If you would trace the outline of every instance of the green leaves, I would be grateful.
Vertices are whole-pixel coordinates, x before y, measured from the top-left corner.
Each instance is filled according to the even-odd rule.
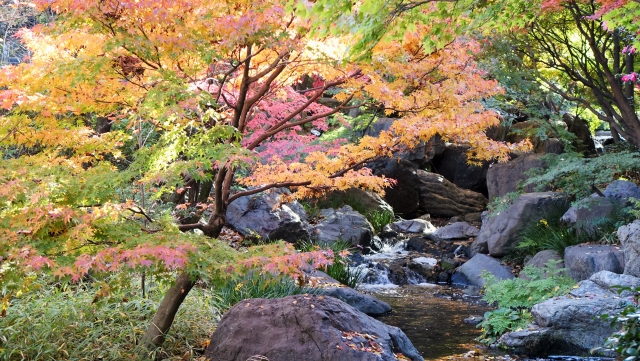
[[[490,303],[497,303],[498,309],[485,313],[485,319],[478,326],[484,333],[477,339],[484,343],[491,344],[503,333],[525,327],[531,321],[530,308],[534,305],[550,298],[568,293],[576,282],[565,274],[565,270],[556,268],[558,261],[549,261],[542,269],[530,266],[526,267],[518,278],[498,281],[492,274],[486,272],[481,275],[485,281],[485,295],[483,299]]]
[[[640,359],[640,307],[638,303],[640,299],[640,287],[633,288],[627,287],[619,287],[618,292],[629,291],[633,291],[633,296],[628,298],[627,305],[620,314],[615,316],[603,315],[602,317],[606,319],[611,319],[611,327],[622,327],[619,331],[610,336],[605,343],[605,346],[613,348],[620,356],[625,357],[624,361],[634,361]]]

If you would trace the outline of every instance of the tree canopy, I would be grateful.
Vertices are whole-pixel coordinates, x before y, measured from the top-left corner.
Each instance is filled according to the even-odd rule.
[[[640,127],[633,102],[634,82],[617,75],[633,73],[635,51],[630,50],[635,40],[599,27],[599,19],[625,6],[595,3],[487,2],[340,0],[283,3],[275,1],[36,0],[37,10],[55,13],[55,21],[18,32],[30,55],[21,64],[0,69],[0,98],[3,110],[0,120],[0,252],[1,280],[15,282],[14,292],[25,286],[19,279],[27,272],[48,272],[62,279],[78,280],[92,272],[136,271],[179,273],[143,342],[160,346],[178,308],[197,279],[216,277],[250,268],[294,274],[309,262],[319,265],[331,262],[332,254],[317,252],[301,254],[282,244],[259,247],[241,255],[218,240],[229,204],[238,198],[281,187],[291,188],[288,200],[320,196],[329,191],[357,187],[382,194],[394,181],[376,176],[366,166],[376,160],[415,147],[437,135],[445,141],[469,146],[469,161],[508,160],[510,153],[529,150],[529,143],[508,144],[488,138],[485,129],[501,124],[498,112],[485,106],[491,98],[505,94],[496,77],[477,63],[494,32],[512,32],[517,58],[553,91],[592,110],[635,145],[640,141]],[[343,139],[326,139],[316,133],[350,121],[343,113],[354,106],[375,109],[397,119],[390,130],[352,142]],[[587,97],[576,96],[572,82],[591,92]],[[544,9],[561,6],[562,12],[554,15]],[[2,303],[5,310],[12,295],[8,293]]]

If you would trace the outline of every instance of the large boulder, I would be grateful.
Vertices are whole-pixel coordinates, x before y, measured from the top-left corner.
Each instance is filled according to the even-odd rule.
[[[366,212],[389,212],[393,213],[393,208],[381,197],[378,194],[357,188],[352,188],[342,191],[335,191],[328,194],[322,200],[331,204],[335,204],[341,207],[345,205],[354,205],[351,203],[357,203],[357,209],[361,208],[366,210]]]
[[[525,173],[531,169],[536,168],[547,168],[547,164],[542,160],[542,154],[526,154],[505,163],[496,164],[492,164],[487,173],[487,180],[488,196],[489,200],[506,195],[507,193],[516,191],[518,182],[528,179]],[[534,192],[536,185],[529,185],[524,188],[524,192]]]
[[[631,197],[636,198],[640,198],[640,188],[634,183],[622,180],[616,180],[608,185],[603,192],[604,198],[595,193],[589,197],[579,201],[573,206],[563,215],[561,220],[568,225],[578,224],[580,231],[593,232],[595,220],[612,216],[617,210],[626,205]]]
[[[368,166],[373,168],[373,173],[378,176],[383,176],[396,180],[395,184],[385,190],[384,200],[392,206],[394,213],[406,218],[411,218],[417,215],[419,208],[420,195],[419,190],[420,182],[416,172],[417,172],[414,164],[407,160],[399,159],[391,159],[389,160],[382,160]]]
[[[442,176],[435,173],[431,173],[421,170],[415,171],[419,179],[419,190],[420,210],[425,213],[429,213],[433,217],[449,217],[465,215],[465,214],[481,212],[486,208],[487,202],[487,198],[480,193],[462,189],[447,180]]]
[[[621,274],[624,270],[624,260],[623,255],[617,247],[608,245],[588,244],[579,245],[567,247],[564,254],[564,262],[568,275],[577,281],[586,280],[594,274],[601,271],[608,271]]]
[[[443,176],[449,181],[461,188],[470,190],[487,195],[486,176],[489,166],[489,162],[484,162],[481,166],[475,165],[470,165],[467,160],[467,156],[468,146],[460,146],[450,145],[445,148],[443,152],[431,160],[432,171]]]
[[[570,206],[560,194],[552,192],[543,192],[541,193],[526,193],[517,198],[510,207],[494,216],[489,218],[484,222],[476,240],[479,245],[486,241],[489,254],[495,257],[500,257],[504,256],[516,245],[521,241],[521,233],[527,225],[533,222],[537,222],[542,219],[548,214],[558,209],[566,209]]]
[[[452,278],[452,282],[454,283],[470,285],[480,287],[484,287],[485,281],[481,276],[482,272],[487,272],[493,275],[499,280],[515,278],[509,267],[503,265],[497,260],[489,256],[482,254],[477,254],[457,269]]]
[[[589,125],[587,121],[577,116],[573,116],[569,113],[565,113],[562,118],[566,125],[568,131],[575,134],[577,139],[573,144],[576,151],[580,152],[586,155],[589,154],[596,154],[596,149],[594,140],[592,137]]]
[[[584,232],[590,234],[596,231],[596,220],[611,216],[615,210],[620,204],[620,202],[612,198],[602,197],[596,195],[591,197],[583,199],[579,201],[565,212],[561,219],[562,222],[568,225],[577,225],[580,232]]]
[[[617,232],[618,239],[620,240],[621,246],[625,261],[624,272],[625,275],[631,275],[635,277],[640,277],[640,220],[635,220],[633,223],[620,227]]]
[[[606,187],[603,193],[607,198],[612,198],[617,199],[623,201],[628,201],[628,199],[632,197],[636,199],[640,199],[640,188],[634,183],[628,181],[622,180],[615,180]]]
[[[277,189],[270,192],[265,192],[253,195],[241,197],[229,204],[226,216],[227,222],[243,235],[247,236],[256,234],[266,240],[282,240],[293,243],[303,240],[310,240],[312,236],[311,228],[307,221],[307,216],[303,206],[296,202],[280,204],[279,197],[288,190]]]
[[[630,301],[626,298],[619,298],[613,286],[631,286],[640,284],[640,279],[624,275],[616,275],[610,272],[602,271],[591,276],[589,280],[580,281],[578,288],[571,291],[570,295],[550,299],[534,306],[531,311],[534,321],[526,330],[508,333],[503,336],[497,341],[503,345],[526,353],[530,356],[547,355],[551,353],[574,354],[586,353],[592,350],[603,346],[605,340],[617,329],[610,326],[610,322],[599,317],[604,314],[612,316],[618,314]]]
[[[385,302],[381,301],[370,295],[363,294],[349,287],[331,287],[333,288],[324,289],[323,292],[324,295],[336,298],[348,304],[361,312],[371,316],[379,316],[391,312],[391,306]]]
[[[389,361],[396,360],[399,353],[413,361],[424,360],[405,335],[399,328],[386,325],[358,311],[344,302],[332,297],[296,295],[278,299],[248,299],[237,304],[224,315],[212,337],[204,355],[212,361],[231,361],[246,360],[255,355],[262,355],[270,360],[287,361],[309,360],[374,361]]]
[[[560,194],[552,192],[543,192],[541,193],[529,193],[523,194],[518,198],[514,202],[509,208],[492,217],[488,218],[482,227],[476,239],[478,245],[486,242],[489,254],[496,257],[501,257],[507,254],[509,250],[521,241],[521,232],[532,222],[537,222],[542,219],[548,214],[559,209],[563,211],[569,208],[569,204]]]
[[[374,231],[372,226],[364,216],[354,210],[349,206],[345,206],[336,210],[332,209],[323,209],[320,213],[324,219],[315,226],[315,236],[318,241],[325,244],[332,244],[339,240],[348,242],[355,246],[369,247]]]
[[[562,257],[555,251],[551,250],[544,250],[537,253],[530,259],[524,264],[525,267],[530,266],[538,268],[542,268],[546,267],[550,260],[555,262],[555,269],[560,269],[564,268],[564,261]]]
[[[457,239],[462,239],[472,237],[476,237],[480,230],[466,222],[457,222],[447,225],[436,230],[432,236],[436,239],[448,240]]]

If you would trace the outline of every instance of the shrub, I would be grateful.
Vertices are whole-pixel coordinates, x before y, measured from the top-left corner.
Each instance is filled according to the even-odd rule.
[[[521,234],[522,241],[509,251],[509,259],[521,262],[527,256],[531,256],[543,250],[554,250],[563,258],[565,248],[587,242],[597,242],[609,244],[617,242],[617,228],[629,222],[631,217],[628,208],[616,207],[609,217],[601,217],[587,221],[578,223],[570,227],[566,226],[560,220],[565,211],[561,208],[547,213],[543,219],[537,222],[533,222],[526,226]]]
[[[217,286],[213,292],[212,306],[220,311],[221,315],[237,303],[243,300],[253,298],[266,298],[268,299],[285,297],[290,295],[301,294],[314,294],[319,293],[318,289],[303,287],[299,286],[296,282],[287,276],[282,275],[278,276],[272,276],[269,274],[261,274],[257,272],[252,272],[239,279],[229,280],[222,284]]]
[[[619,315],[615,316],[604,315],[601,317],[611,319],[611,327],[621,327],[621,330],[609,337],[605,343],[605,347],[613,348],[621,357],[624,357],[624,361],[631,361],[640,360],[640,308],[639,304],[640,296],[640,286],[633,289],[626,287],[619,287],[619,293],[626,290],[635,292],[632,300],[623,310]]]
[[[311,242],[305,242],[300,247],[301,251],[311,251],[319,248],[323,248],[332,250],[334,254],[334,262],[322,269],[325,273],[339,282],[347,286],[356,289],[363,276],[363,272],[362,269],[350,266],[350,261],[347,255],[344,251],[351,249],[351,243],[340,240],[329,244],[315,244]]]
[[[62,283],[52,284],[36,279],[31,290],[13,299],[1,323],[0,336],[0,360],[145,360],[189,356],[185,359],[192,359],[203,352],[203,345],[215,327],[216,311],[211,305],[212,293],[200,288],[193,289],[183,304],[162,348],[150,353],[144,348],[137,348],[136,344],[147,329],[148,322],[153,316],[168,284],[155,282],[148,298],[139,297],[138,290],[126,276],[118,279],[111,278],[98,282],[74,284]]]
[[[575,281],[566,275],[564,269],[556,269],[558,261],[549,261],[544,268],[539,268],[528,266],[521,272],[521,277],[512,279],[498,281],[492,274],[486,272],[481,275],[485,281],[485,291],[484,300],[490,303],[497,303],[498,309],[486,312],[483,321],[477,326],[482,328],[482,333],[478,340],[487,344],[494,343],[503,333],[525,327],[531,321],[530,308],[534,305],[550,298],[568,293],[575,286]]]
[[[381,232],[385,226],[393,222],[395,219],[394,213],[386,210],[379,211],[373,211],[366,214],[365,216],[373,227],[376,233]]]

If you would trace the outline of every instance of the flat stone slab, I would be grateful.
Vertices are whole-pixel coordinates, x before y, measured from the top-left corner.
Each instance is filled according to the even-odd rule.
[[[454,239],[463,239],[477,236],[480,230],[466,222],[456,222],[449,225],[440,228],[435,231],[433,235],[434,238],[439,239],[447,240]]]

